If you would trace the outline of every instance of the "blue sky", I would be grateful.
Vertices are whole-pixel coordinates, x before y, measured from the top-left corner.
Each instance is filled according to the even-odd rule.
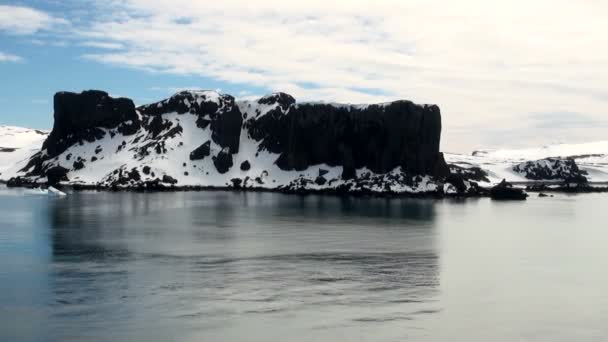
[[[113,95],[130,97],[138,104],[156,101],[184,88],[217,89],[238,97],[258,96],[275,91],[286,91],[302,101],[313,100],[358,103],[381,102],[398,99],[437,104],[442,108],[444,128],[442,146],[443,150],[464,151],[486,147],[537,145],[559,141],[576,142],[606,139],[608,128],[606,110],[608,103],[608,46],[606,42],[608,2],[599,0],[517,0],[498,2],[467,0],[452,2],[440,0],[379,0],[371,3],[363,0],[299,1],[260,0],[255,2],[236,0],[211,1],[167,0],[39,0],[35,1],[0,1],[0,124],[45,128],[52,127],[52,95],[61,90],[103,89]]]

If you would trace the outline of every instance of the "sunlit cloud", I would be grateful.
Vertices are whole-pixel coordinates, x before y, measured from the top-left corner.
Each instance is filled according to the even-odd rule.
[[[8,5],[0,5],[0,32],[4,32],[17,35],[30,35],[42,30],[47,30],[57,26],[64,26],[68,24],[66,20],[52,16],[45,12],[28,7]]]

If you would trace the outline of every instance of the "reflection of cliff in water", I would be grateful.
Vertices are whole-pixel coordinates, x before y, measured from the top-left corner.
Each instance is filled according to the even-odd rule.
[[[352,320],[375,321],[411,318],[412,305],[423,305],[424,310],[434,310],[429,302],[436,295],[439,283],[439,260],[434,224],[436,217],[434,200],[347,198],[327,196],[293,196],[269,193],[210,192],[134,193],[84,192],[71,194],[64,199],[50,203],[49,213],[54,264],[53,283],[59,315],[75,317],[88,309],[87,314],[102,317],[113,311],[116,318],[132,315],[152,297],[157,311],[145,314],[152,319],[157,315],[187,319],[224,314],[229,309],[262,312],[269,310],[293,310],[307,306],[374,305],[394,305],[395,312],[370,313]],[[183,312],[196,312],[183,318]]]

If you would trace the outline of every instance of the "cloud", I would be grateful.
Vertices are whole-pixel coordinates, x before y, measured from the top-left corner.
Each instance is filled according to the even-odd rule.
[[[23,58],[22,57],[10,54],[4,53],[0,51],[0,63],[5,62],[22,62],[23,60]]]
[[[0,32],[3,31],[11,34],[20,35],[30,35],[42,30],[48,30],[55,27],[67,25],[67,21],[61,18],[57,18],[39,10],[27,7],[8,5],[0,5]]]
[[[548,112],[544,113],[536,113],[529,116],[533,123],[532,127],[539,129],[557,130],[561,129],[588,128],[603,127],[608,127],[608,122],[606,121],[598,120],[582,113],[572,112]]]
[[[83,46],[91,47],[96,48],[102,49],[111,50],[123,49],[124,47],[122,44],[114,42],[93,41],[87,41],[82,43]]]
[[[596,123],[606,123],[605,109],[608,98],[608,47],[605,43],[605,34],[608,30],[608,2],[592,0],[517,0],[498,2],[467,0],[448,2],[441,0],[378,0],[371,4],[365,0],[307,1],[261,0],[253,2],[233,0],[214,1],[164,0],[92,0],[91,17],[84,20],[70,19],[75,27],[73,32],[84,46],[94,47],[82,57],[105,64],[157,73],[206,77],[248,88],[289,92],[299,100],[318,100],[344,102],[380,102],[397,99],[409,99],[421,103],[438,103],[442,109],[444,125],[443,147],[452,150],[464,150],[483,142],[511,144],[510,132],[523,132],[518,137],[531,139],[540,124],[536,113],[580,113]],[[605,137],[605,124],[582,128],[564,115],[553,117],[563,125],[576,124],[578,129],[560,131],[568,139]],[[37,24],[20,32],[32,32],[49,26]],[[0,17],[0,30],[8,25]],[[173,92],[167,86],[159,91]]]

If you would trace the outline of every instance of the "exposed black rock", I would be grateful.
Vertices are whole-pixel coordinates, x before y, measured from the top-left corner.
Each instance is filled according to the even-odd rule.
[[[480,182],[485,182],[489,183],[490,181],[488,177],[488,173],[480,168],[478,167],[467,167],[467,168],[456,165],[450,164],[449,167],[451,174],[461,175],[463,179]]]
[[[497,185],[490,189],[490,198],[497,200],[525,200],[528,196],[525,191],[520,189],[514,188],[512,184],[507,182],[503,178],[503,181]]]
[[[162,180],[163,183],[172,184],[177,184],[178,182],[177,180],[172,177],[168,175],[163,175]]]
[[[150,166],[146,166],[148,165],[144,166],[142,169],[142,171],[145,175],[149,175],[151,170]]]
[[[82,160],[76,160],[75,162],[74,160],[73,167],[76,171],[77,170],[83,169],[85,166]]]
[[[60,166],[55,166],[48,169],[46,175],[47,173],[48,184],[50,185],[54,185],[60,182],[61,181],[67,181],[69,180],[67,176],[67,175],[69,171],[68,169]]]
[[[274,93],[263,97],[258,100],[258,104],[265,104],[270,105],[275,104],[279,104],[282,110],[286,111],[290,106],[295,104],[296,100],[290,95],[282,92],[277,92],[279,93]]]
[[[89,90],[81,93],[61,92],[54,94],[54,122],[53,129],[41,148],[46,149],[49,157],[53,157],[61,153],[70,146],[79,141],[85,140],[89,143],[101,138],[106,134],[98,128],[116,128],[120,126],[133,126],[135,130],[139,129],[140,123],[132,100],[125,98],[112,98],[106,92],[95,90]]]
[[[327,181],[323,176],[317,176],[315,180],[315,184],[320,185],[324,185]]]
[[[465,180],[462,174],[455,173],[451,173],[446,179],[446,183],[448,183],[455,187],[459,194],[460,193],[465,193],[467,189],[467,187],[465,183]]]
[[[251,167],[250,162],[246,160],[247,161],[242,162],[240,166],[240,168],[242,171],[246,171],[250,169]]]
[[[204,129],[211,125],[212,135],[212,140],[223,148],[229,148],[229,152],[234,154],[239,151],[240,134],[242,123],[242,115],[235,103],[234,97],[226,94],[222,94],[217,98],[211,98],[209,94],[203,91],[182,91],[163,101],[139,107],[138,109],[143,115],[157,117],[165,113],[176,112],[180,114],[190,113],[198,116],[196,122],[197,126]]]
[[[230,180],[234,188],[237,189],[241,188],[241,184],[244,182],[240,179],[238,178],[234,178]]]
[[[565,159],[557,158],[549,158],[533,161],[528,161],[514,166],[513,170],[521,174],[526,178],[532,180],[560,180],[571,183],[586,183],[587,179],[585,176],[587,172],[579,169],[574,159],[569,158]]]
[[[208,156],[210,155],[210,146],[211,142],[207,141],[198,147],[190,153],[189,158],[191,160],[198,160],[203,159]]]
[[[271,111],[260,117],[248,119],[246,126],[251,137],[257,141],[261,140],[260,147],[274,153],[281,153],[276,163],[282,170],[304,170],[310,166],[324,163],[333,166],[343,165],[343,179],[349,179],[355,177],[355,169],[365,167],[377,173],[385,173],[400,165],[406,173],[415,175],[422,174],[443,177],[448,176],[449,170],[439,150],[441,127],[440,109],[436,106],[420,106],[408,101],[398,101],[385,105],[372,105],[362,108],[350,106],[337,106],[321,104],[310,104],[290,105],[287,112]]]
[[[218,172],[222,174],[227,172],[233,165],[233,161],[232,154],[231,154],[226,151],[222,150],[218,155],[213,157],[213,162]]]

